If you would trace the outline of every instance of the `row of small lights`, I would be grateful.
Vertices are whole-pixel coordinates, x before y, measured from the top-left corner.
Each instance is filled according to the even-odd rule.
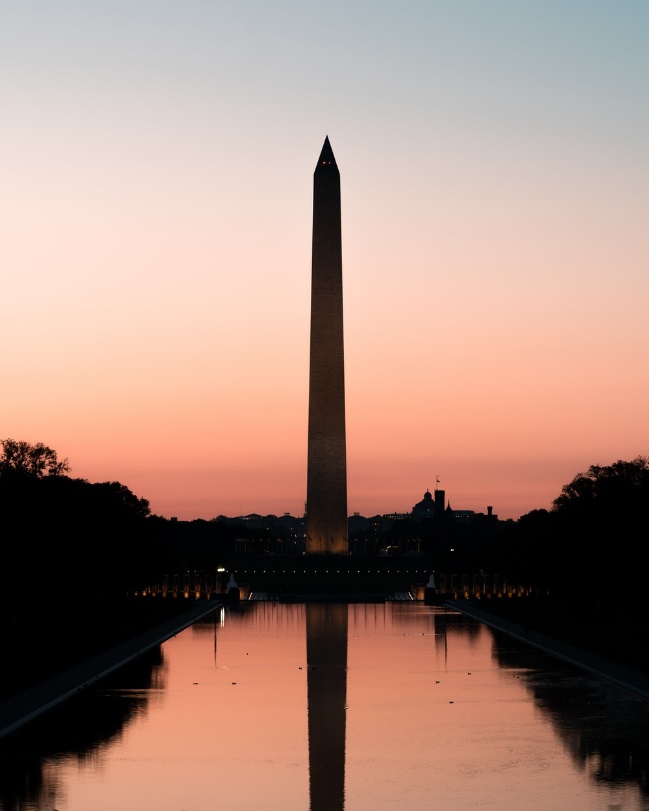
[[[390,573],[392,570],[380,570],[375,573],[381,574]],[[310,570],[303,570],[302,573],[313,573],[319,573],[320,570],[314,570],[310,572]],[[266,574],[268,570],[262,570],[258,573]],[[258,574],[257,570],[252,570],[252,574]],[[342,570],[336,570],[335,574],[340,574]],[[402,570],[394,570],[394,573],[400,573]],[[269,570],[269,574],[271,572],[277,572],[277,570]],[[241,574],[242,573],[246,574],[246,570],[242,570]],[[282,570],[282,573],[287,573],[287,570]],[[298,570],[292,570],[293,573],[297,573]],[[324,570],[324,573],[329,573],[329,570]],[[352,570],[346,570],[346,573],[350,573]],[[355,570],[360,574],[362,570]],[[372,573],[371,570],[367,570],[367,573]],[[415,573],[419,573],[419,570],[415,570],[414,574]],[[411,570],[404,570],[409,572]]]

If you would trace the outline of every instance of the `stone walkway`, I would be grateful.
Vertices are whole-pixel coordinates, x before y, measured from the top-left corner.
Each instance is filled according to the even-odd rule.
[[[149,650],[181,632],[198,620],[216,610],[222,604],[214,601],[201,600],[195,607],[139,636],[88,660],[75,667],[0,703],[0,739],[54,707],[70,698]]]
[[[518,639],[536,648],[645,697],[649,699],[649,675],[606,659],[579,648],[534,631],[489,613],[463,601],[452,600],[445,603],[450,607],[495,629]]]
[[[83,690],[152,648],[162,643],[220,607],[221,603],[213,601],[201,601],[192,609],[123,644],[105,652],[26,691],[0,703],[0,739]],[[543,635],[491,614],[463,601],[447,601],[448,606],[493,628],[565,661],[645,697],[649,699],[649,675],[618,664],[547,636]]]

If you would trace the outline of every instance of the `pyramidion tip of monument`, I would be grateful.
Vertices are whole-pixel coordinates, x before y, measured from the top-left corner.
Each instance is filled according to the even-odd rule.
[[[336,165],[335,159],[328,136],[326,136],[320,155],[318,162],[318,166]]]

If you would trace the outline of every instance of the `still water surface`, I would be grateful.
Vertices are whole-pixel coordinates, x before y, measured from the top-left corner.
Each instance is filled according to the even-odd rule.
[[[405,602],[342,605],[257,602],[219,612],[174,637],[134,666],[124,669],[93,691],[60,708],[3,745],[0,796],[3,811],[206,811],[224,807],[236,811],[348,811],[480,809],[559,811],[636,811],[649,808],[649,701],[543,655],[450,609]]]

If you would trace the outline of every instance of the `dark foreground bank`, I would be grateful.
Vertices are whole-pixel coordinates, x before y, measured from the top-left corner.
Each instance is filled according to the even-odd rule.
[[[84,604],[82,612],[77,605],[50,604],[13,606],[1,621],[6,665],[0,671],[0,702],[13,718],[20,715],[19,703],[31,689],[27,704],[39,705],[36,690],[47,684],[42,701],[53,702],[58,691],[62,695],[87,683],[154,644],[159,644],[228,599],[224,596],[220,601],[178,597],[131,597]],[[605,606],[582,606],[546,599],[517,597],[512,598],[448,601],[450,606],[531,643],[603,675],[609,674],[622,685],[628,677],[630,687],[649,693],[649,654],[644,641],[648,638],[649,624],[645,613],[628,611],[613,600]],[[67,674],[73,670],[72,682]]]
[[[5,608],[0,621],[4,665],[0,670],[0,701],[102,652],[193,610],[196,602],[195,598],[173,597],[127,597],[108,600],[85,600],[82,605],[58,603],[54,600],[31,601]],[[630,608],[616,594],[598,603],[580,604],[549,598],[519,597],[457,601],[456,606],[473,605],[488,614],[541,634],[552,637],[608,659],[649,674],[649,613],[646,609]],[[227,601],[227,595],[221,595],[219,601]]]
[[[220,606],[215,600],[194,600],[192,607],[177,614],[160,623],[129,638],[117,645],[106,649],[67,668],[0,702],[0,738],[4,738],[51,710],[128,664],[137,660],[198,620],[214,612]]]
[[[458,601],[457,606],[473,606],[491,617],[522,626],[523,634],[530,632],[553,638],[588,652],[649,675],[649,649],[646,642],[649,637],[649,613],[645,605],[630,605],[620,594],[600,595],[594,600],[575,601],[568,599],[528,596]]]
[[[649,673],[645,667],[644,646],[643,642],[646,637],[646,629],[637,629],[641,635],[636,639],[635,651],[641,655],[628,655],[615,659],[605,655],[605,646],[596,644],[594,638],[588,648],[584,647],[584,635],[577,632],[571,635],[566,633],[567,623],[563,624],[559,635],[549,635],[538,630],[538,625],[534,626],[523,616],[523,623],[515,610],[505,605],[490,611],[482,606],[489,601],[453,600],[448,605],[501,632],[511,636],[550,655],[596,675],[649,699]],[[640,667],[624,664],[626,660],[640,663]]]
[[[0,671],[0,700],[6,699],[108,650],[151,631],[171,621],[181,624],[184,616],[194,612],[198,601],[193,598],[148,598],[127,596],[110,599],[95,600],[91,599],[73,603],[58,602],[52,599],[5,606],[0,623],[4,664]]]

